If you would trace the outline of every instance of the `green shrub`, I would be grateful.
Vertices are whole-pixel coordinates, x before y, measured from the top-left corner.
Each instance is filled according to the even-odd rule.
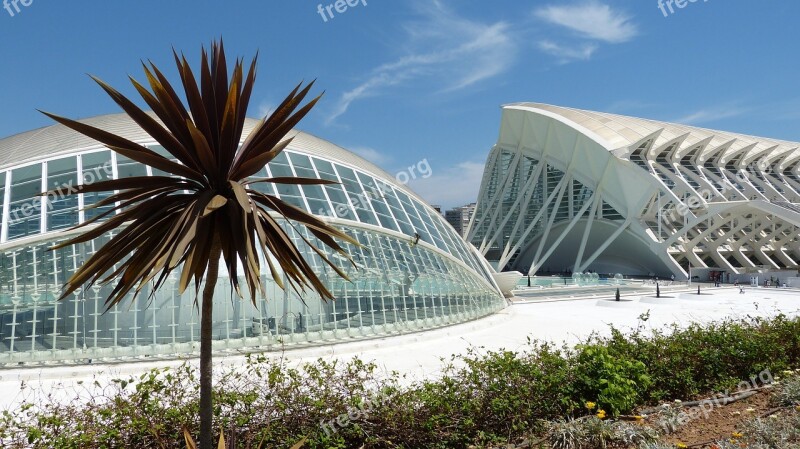
[[[577,346],[577,355],[574,359],[576,374],[576,379],[573,387],[578,404],[584,404],[589,401],[596,402],[600,408],[614,416],[632,411],[651,384],[645,364],[639,361],[632,360],[620,354],[612,355],[607,347],[600,344],[587,344]]]
[[[607,346],[611,354],[618,357],[624,357],[643,362],[647,367],[652,383],[644,398],[649,404],[672,399],[689,399],[713,391],[734,390],[740,381],[749,379],[768,369],[775,372],[798,365],[800,361],[800,320],[780,315],[770,319],[750,318],[738,320],[728,320],[704,325],[693,323],[683,327],[676,324],[664,330],[646,331],[641,326],[628,335],[614,328],[610,337],[596,340],[598,344]]]

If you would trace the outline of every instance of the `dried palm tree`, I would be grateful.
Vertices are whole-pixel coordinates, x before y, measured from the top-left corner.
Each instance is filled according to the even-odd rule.
[[[135,298],[149,284],[151,298],[175,269],[179,271],[179,289],[182,294],[193,282],[196,303],[203,284],[201,304],[201,351],[200,448],[212,448],[212,309],[220,262],[224,262],[232,287],[242,297],[238,274],[241,270],[251,301],[255,304],[257,295],[267,296],[261,278],[260,250],[275,282],[283,288],[292,288],[303,294],[309,287],[325,300],[334,298],[278,221],[284,218],[292,227],[303,226],[323,244],[349,259],[339,241],[357,244],[353,239],[309,213],[251,187],[256,183],[326,184],[330,181],[301,178],[252,178],[292,141],[286,136],[317,102],[320,96],[299,107],[314,83],[298,85],[269,117],[264,117],[242,143],[243,126],[256,74],[257,55],[253,60],[245,77],[242,59],[237,59],[230,78],[222,41],[212,43],[210,54],[203,47],[199,84],[185,57],[173,51],[182,84],[186,105],[154,63],[143,64],[150,90],[132,78],[132,84],[159,120],[153,118],[112,87],[93,77],[106,93],[146,132],[172,156],[173,160],[118,135],[46,112],[54,120],[101,143],[121,155],[175,176],[137,177],[109,180],[79,187],[77,193],[114,192],[91,207],[110,207],[106,212],[77,226],[87,231],[56,246],[54,250],[92,240],[112,230],[120,231],[76,271],[65,285],[61,299],[80,288],[97,284],[115,285],[105,303],[109,309],[130,295]],[[345,273],[326,257],[326,252],[304,237],[305,244],[344,279]]]

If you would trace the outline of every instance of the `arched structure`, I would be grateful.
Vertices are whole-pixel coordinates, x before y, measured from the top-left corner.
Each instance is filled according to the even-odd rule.
[[[265,274],[268,297],[260,299],[256,307],[234,298],[224,274],[217,287],[214,309],[214,348],[281,348],[288,343],[324,344],[343,339],[408,332],[472,319],[497,311],[505,305],[486,260],[448,225],[444,218],[408,189],[378,167],[333,144],[298,131],[289,147],[260,172],[258,176],[299,176],[332,180],[341,184],[321,186],[260,185],[266,191],[331,222],[363,245],[345,245],[357,268],[334,255],[353,281],[341,281],[303,242],[298,233],[322,246],[313,236],[276,216],[336,297],[336,302],[323,303],[313,294],[300,298],[294,291],[283,291]],[[155,174],[156,170],[125,158],[58,124],[0,140],[0,363],[77,360],[187,354],[199,349],[199,324],[193,293],[178,294],[174,280],[148,304],[144,298],[125,302],[104,314],[104,300],[112,287],[96,287],[76,293],[60,303],[55,301],[64,280],[111,236],[52,252],[47,248],[75,233],[70,228],[102,212],[88,207],[104,196],[99,194],[65,195],[77,185],[106,179]],[[110,131],[169,155],[125,115],[108,115],[85,120],[88,124]],[[41,192],[61,188],[63,193],[46,197],[36,196]],[[248,119],[244,133],[245,138],[257,122]]]
[[[649,120],[534,103],[521,103],[504,106],[500,135],[488,158],[475,214],[467,237],[499,270],[515,269],[533,274],[542,271],[559,272],[564,270],[670,276],[686,280],[689,267],[718,268],[736,274],[758,267],[772,269],[797,268],[800,257],[800,144]]]

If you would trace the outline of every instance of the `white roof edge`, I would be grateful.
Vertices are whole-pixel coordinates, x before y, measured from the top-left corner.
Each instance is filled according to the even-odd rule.
[[[617,150],[607,140],[593,131],[559,114],[553,112],[538,108],[529,104],[523,103],[512,103],[501,106],[504,109],[510,109],[537,113],[538,114],[560,122],[575,129],[597,143],[610,152]]]
[[[539,107],[545,107],[563,111],[565,113],[570,112],[584,114],[596,121],[601,122],[600,118],[611,120],[630,120],[638,124],[662,127],[676,134],[683,134],[687,132],[714,136],[727,141],[733,139],[770,145],[777,145],[785,147],[798,147],[798,142],[767,137],[750,135],[729,131],[701,127],[692,125],[638,117],[612,113],[595,111],[537,102],[517,102],[504,105],[503,107],[513,106],[519,108],[524,108],[540,110]],[[557,111],[552,113],[560,115]]]
[[[0,139],[0,172],[14,167],[28,165],[41,161],[106,147],[102,144],[63,125],[56,123],[47,126],[19,133]],[[398,182],[396,178],[373,163],[342,147],[322,138],[294,128],[290,133],[296,136],[292,146],[296,150],[305,151],[310,155],[332,160],[368,173],[395,186],[427,206],[428,202],[417,194],[407,185]],[[112,132],[137,143],[145,144],[156,143],[154,139],[145,132],[126,113],[113,113],[77,119],[82,123]],[[248,135],[260,120],[247,117],[243,131],[243,138]],[[145,111],[152,117],[161,123],[153,112]]]

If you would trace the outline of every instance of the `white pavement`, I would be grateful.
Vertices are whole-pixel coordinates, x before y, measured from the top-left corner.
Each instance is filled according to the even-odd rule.
[[[507,349],[518,350],[526,347],[528,338],[574,344],[594,332],[608,334],[610,324],[624,330],[636,327],[642,314],[650,312],[649,320],[644,324],[650,328],[661,328],[672,323],[709,322],[731,317],[759,316],[766,317],[782,313],[792,316],[800,315],[800,290],[749,288],[744,295],[731,288],[714,289],[706,288],[701,296],[694,293],[664,293],[661,299],[636,297],[620,303],[601,299],[517,303],[492,316],[464,324],[414,334],[292,350],[274,356],[283,357],[291,363],[313,362],[319,358],[344,360],[357,356],[366,361],[374,361],[387,372],[394,371],[407,374],[409,380],[437,376],[443,365],[442,359],[449,360],[452,355],[464,353],[468,347],[480,347],[489,350]],[[79,381],[85,386],[95,379],[101,381],[141,373],[155,367],[177,366],[182,360],[103,365],[15,368],[0,370],[0,409],[15,409],[21,401],[33,395],[52,394],[54,398],[73,399]],[[242,355],[216,358],[217,365],[236,366],[243,361]],[[20,388],[24,381],[26,388]]]

